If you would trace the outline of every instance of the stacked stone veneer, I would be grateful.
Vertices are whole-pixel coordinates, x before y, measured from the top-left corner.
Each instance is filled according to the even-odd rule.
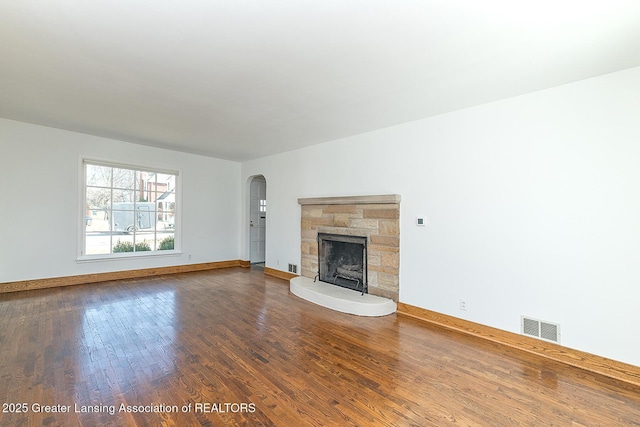
[[[364,236],[368,237],[368,293],[389,298],[397,302],[399,293],[399,240],[400,236],[399,219],[400,195],[382,195],[376,196],[332,197],[322,198],[305,198],[297,200],[301,205],[301,275],[312,279],[318,274],[318,245],[317,238],[318,232],[345,235]]]

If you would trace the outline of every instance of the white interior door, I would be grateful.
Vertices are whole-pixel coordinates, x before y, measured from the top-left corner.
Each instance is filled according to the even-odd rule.
[[[250,238],[251,244],[250,259],[251,263],[260,263],[265,262],[266,216],[266,180],[262,177],[256,177],[251,181],[250,190]]]

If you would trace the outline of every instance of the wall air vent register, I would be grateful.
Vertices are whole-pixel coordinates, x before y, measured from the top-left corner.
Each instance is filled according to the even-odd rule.
[[[557,343],[560,344],[560,325],[553,323],[527,317],[521,315],[521,333],[530,336]]]

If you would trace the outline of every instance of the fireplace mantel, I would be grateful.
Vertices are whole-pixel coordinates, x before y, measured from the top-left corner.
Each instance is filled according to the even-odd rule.
[[[400,195],[394,194],[389,195],[377,195],[355,196],[328,197],[312,198],[299,198],[297,202],[301,205],[352,205],[375,204],[399,204],[401,199]]]

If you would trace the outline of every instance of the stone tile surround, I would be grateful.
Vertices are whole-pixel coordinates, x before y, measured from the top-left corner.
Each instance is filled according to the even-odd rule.
[[[318,232],[368,237],[368,285],[370,294],[390,298],[397,303],[399,292],[399,240],[400,236],[399,219],[400,195],[375,195],[371,196],[358,196],[311,198],[301,198],[297,200],[301,206],[301,275],[313,279],[318,271],[318,247],[317,236]]]

